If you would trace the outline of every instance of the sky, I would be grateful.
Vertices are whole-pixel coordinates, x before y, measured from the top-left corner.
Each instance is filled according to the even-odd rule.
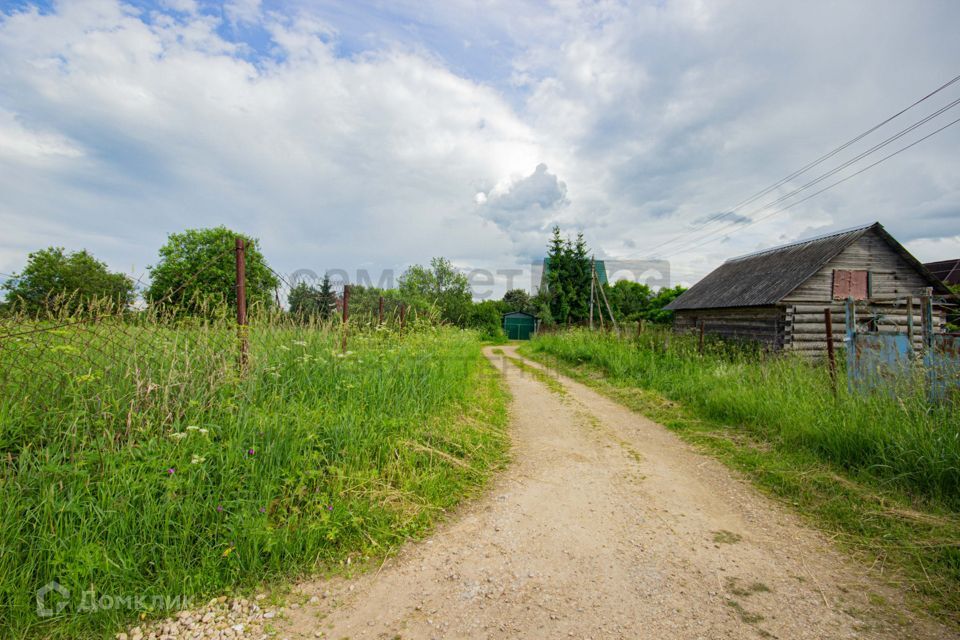
[[[960,257],[960,123],[819,195],[780,210],[960,117],[958,105],[846,169],[773,207],[773,202],[960,97],[958,81],[828,160],[740,208],[732,208],[960,75],[960,3],[950,0],[908,3],[891,0],[577,2],[471,1],[315,2],[160,0],[0,1],[0,275],[21,270],[29,252],[49,246],[89,250],[113,269],[143,278],[169,233],[220,224],[257,237],[269,262],[279,273],[338,270],[374,284],[390,284],[406,266],[443,255],[470,274],[492,273],[475,279],[477,297],[513,286],[531,288],[530,264],[541,260],[553,224],[572,237],[581,231],[598,259],[669,263],[670,284],[690,284],[732,256],[878,220],[922,262]]]

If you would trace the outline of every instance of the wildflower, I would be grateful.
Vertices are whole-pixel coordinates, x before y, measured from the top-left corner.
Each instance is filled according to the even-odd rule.
[[[166,471],[168,475],[173,475],[175,472],[176,471],[174,467],[171,467],[166,470]]]
[[[260,513],[265,513],[266,510],[265,507],[260,507],[259,510]]]
[[[223,508],[222,504],[218,504],[216,507],[216,511],[219,512],[223,512]]]
[[[188,431],[199,431],[200,429],[200,427],[193,425],[189,425],[191,426],[187,426],[186,429]]]
[[[331,505],[327,505],[326,508],[327,510],[332,512],[334,508],[332,504]]]
[[[205,461],[205,457],[194,454],[191,459],[191,464],[201,464]]]
[[[177,441],[181,440],[187,436],[187,433],[183,432],[178,432],[170,435],[170,437]]]
[[[249,448],[247,451],[247,455],[250,456],[254,456],[255,454],[255,449],[253,448]]]
[[[204,428],[200,428],[199,431],[199,433],[203,434],[207,434],[208,433],[208,429]]]
[[[293,345],[294,344],[302,347],[306,347],[307,346],[307,342],[305,341],[294,341]]]

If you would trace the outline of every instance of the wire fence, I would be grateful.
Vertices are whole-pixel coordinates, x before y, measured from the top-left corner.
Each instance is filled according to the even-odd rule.
[[[0,454],[8,471],[27,450],[41,451],[56,441],[73,455],[104,446],[125,447],[145,437],[154,437],[205,413],[215,403],[243,403],[245,391],[259,378],[278,374],[294,348],[302,351],[301,357],[348,353],[351,339],[367,336],[388,343],[432,319],[429,314],[398,299],[378,297],[371,301],[368,289],[352,301],[350,285],[342,284],[336,290],[334,304],[324,313],[293,313],[279,303],[288,299],[292,283],[274,271],[278,284],[271,301],[246,302],[245,246],[239,239],[235,247],[226,247],[195,270],[190,277],[160,297],[135,306],[116,300],[85,300],[74,294],[53,295],[38,306],[19,308],[14,304],[0,318]],[[195,286],[208,270],[221,269],[232,260],[237,268],[232,302]]]

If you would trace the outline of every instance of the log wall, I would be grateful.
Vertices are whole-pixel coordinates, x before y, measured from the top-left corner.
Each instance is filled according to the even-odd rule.
[[[675,312],[674,326],[677,331],[699,331],[700,322],[703,322],[705,334],[717,336],[730,340],[736,340],[756,342],[773,349],[781,349],[784,344],[784,335],[785,309],[776,307],[740,307],[732,308],[693,310],[679,310]]]

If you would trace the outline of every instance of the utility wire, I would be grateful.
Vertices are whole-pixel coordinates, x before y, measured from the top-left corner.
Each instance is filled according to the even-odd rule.
[[[710,216],[696,228],[683,232],[659,245],[661,249],[691,234],[701,230],[719,220],[732,215],[740,208],[758,199],[824,162],[900,116],[947,88],[960,81],[960,74],[945,83],[901,110],[825,154],[814,160],[762,190],[743,200],[727,210]]]
[[[960,104],[960,97],[950,103],[870,148],[836,167],[822,174],[803,185],[756,209],[745,215],[748,219],[758,213],[783,202],[845,169],[894,142],[940,115]],[[695,243],[713,234],[738,225],[737,221],[731,221],[719,229],[711,231],[690,241]],[[684,250],[685,242],[670,250],[675,253]]]
[[[737,232],[754,225],[772,216],[788,210],[849,180],[909,149],[950,127],[960,122],[960,117],[915,141],[901,148],[847,176],[785,207],[775,210],[748,223],[739,227]],[[731,232],[725,235],[709,238],[698,244],[682,249],[684,251],[688,251],[712,242],[732,236],[735,232]]]

